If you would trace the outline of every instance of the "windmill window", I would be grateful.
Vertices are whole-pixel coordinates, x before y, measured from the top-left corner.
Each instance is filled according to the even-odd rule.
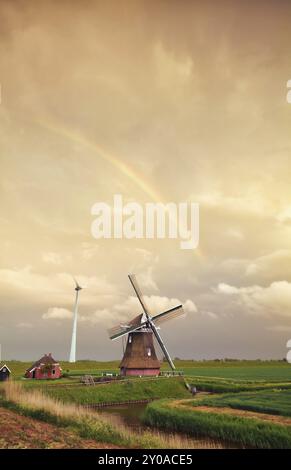
[[[150,356],[151,356],[151,348],[148,348],[147,351],[147,355]]]

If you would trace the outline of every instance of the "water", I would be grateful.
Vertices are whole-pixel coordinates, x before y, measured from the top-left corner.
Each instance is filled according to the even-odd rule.
[[[134,429],[146,428],[146,426],[142,423],[141,418],[147,405],[146,402],[142,404],[121,405],[115,406],[109,406],[102,408],[98,408],[98,412],[107,416],[113,416],[127,426]]]
[[[173,433],[169,436],[170,433],[148,427],[144,424],[141,419],[147,404],[132,404],[130,405],[109,406],[102,408],[98,408],[98,413],[108,417],[113,418],[115,422],[122,424],[138,433],[145,431],[155,432],[156,433],[163,438],[167,439],[171,438],[172,443],[176,446],[182,448],[224,448],[234,448],[234,446],[227,443],[216,440],[206,438],[196,439],[191,436],[180,433]]]

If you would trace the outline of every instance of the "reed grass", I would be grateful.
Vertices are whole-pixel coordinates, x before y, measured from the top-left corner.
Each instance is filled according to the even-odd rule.
[[[246,418],[228,414],[219,414],[214,412],[204,412],[194,408],[191,410],[182,407],[171,407],[171,400],[160,400],[147,406],[144,417],[145,424],[158,427],[165,430],[170,429],[189,434],[195,437],[209,437],[213,439],[220,439],[227,442],[239,444],[239,446],[257,448],[281,448],[279,449],[291,448],[291,426],[266,422],[253,418]]]
[[[43,394],[39,389],[31,389],[27,390],[19,383],[10,380],[1,387],[1,398],[0,405],[8,408],[20,414],[63,427],[68,427],[75,432],[81,437],[88,439],[93,439],[99,442],[114,444],[121,447],[134,448],[179,448],[183,449],[192,448],[220,448],[222,445],[213,441],[204,440],[194,441],[191,439],[171,433],[167,435],[157,431],[151,430],[146,431],[142,430],[138,432],[134,431],[113,416],[104,416],[97,412],[89,410],[76,404],[71,404],[65,403]]]

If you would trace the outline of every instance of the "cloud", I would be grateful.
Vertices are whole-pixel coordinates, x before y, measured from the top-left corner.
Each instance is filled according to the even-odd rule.
[[[228,237],[233,238],[240,241],[244,239],[244,236],[241,230],[234,228],[228,228],[225,233]]]
[[[238,212],[248,214],[263,214],[272,213],[272,207],[255,186],[251,187],[242,195],[233,196],[219,191],[204,192],[193,194],[190,199],[199,202],[203,206],[215,208],[223,208],[227,212],[236,213]],[[241,237],[241,233],[237,228],[236,233]]]
[[[26,333],[28,357],[37,346],[38,319],[50,306],[72,310],[75,293],[71,273],[89,288],[80,293],[80,320],[100,317],[106,326],[140,313],[140,304],[126,300],[133,292],[126,278],[127,272],[136,272],[144,293],[171,296],[184,300],[194,298],[200,312],[192,316],[196,329],[189,328],[192,319],[177,320],[172,330],[180,355],[210,355],[213,343],[221,355],[230,354],[230,347],[238,354],[277,355],[281,347],[279,336],[272,343],[265,329],[265,317],[254,319],[251,333],[247,317],[237,315],[238,303],[247,311],[266,291],[247,292],[235,291],[241,286],[267,286],[279,279],[291,280],[290,256],[259,257],[282,248],[291,249],[290,199],[290,164],[291,134],[286,123],[286,107],[281,99],[285,84],[278,86],[288,67],[289,39],[286,34],[291,11],[291,1],[278,10],[274,2],[266,2],[264,14],[247,1],[233,11],[222,1],[210,15],[207,3],[189,2],[182,9],[177,2],[129,2],[125,15],[123,2],[87,2],[39,2],[38,10],[28,1],[19,9],[16,1],[0,1],[1,19],[0,63],[3,98],[0,109],[1,159],[1,264],[0,268],[1,322],[7,329],[6,340],[11,357],[24,357],[22,334]],[[201,202],[201,252],[182,252],[174,240],[100,240],[95,243],[90,234],[90,209],[95,200],[112,202],[112,194],[122,193],[125,199],[142,203],[149,202],[149,193],[159,193],[163,202],[191,200]],[[116,352],[107,339],[101,338],[98,352],[88,338],[93,327],[80,330],[79,341],[88,347],[88,354],[113,357]],[[233,293],[215,293],[210,289],[222,280]],[[36,330],[8,328],[24,321],[32,322]],[[211,321],[216,328],[207,329],[208,341],[203,335],[203,327]],[[216,312],[219,316],[217,323],[203,312]],[[108,160],[99,156],[98,147],[105,148]],[[181,331],[185,331],[187,340],[180,342]],[[274,323],[285,324],[275,315]],[[224,334],[218,335],[218,326]]]
[[[274,326],[270,326],[266,327],[266,330],[277,332],[286,332],[291,333],[291,325],[272,325]]]
[[[95,242],[94,244],[85,242],[83,243],[82,244],[82,250],[81,254],[84,260],[90,260],[96,256],[99,252],[99,247]]]
[[[174,93],[193,79],[193,62],[190,56],[181,57],[177,58],[171,51],[166,50],[164,45],[160,42],[157,42],[154,47],[154,60],[156,68],[156,81],[160,88],[171,92],[171,98]]]
[[[153,290],[157,292],[159,289],[154,279],[154,273],[156,269],[159,262],[159,256],[146,249],[137,247],[135,250],[136,255],[130,267],[130,271],[133,273],[138,273],[138,281],[142,288]],[[132,252],[130,250],[129,254]]]
[[[18,329],[19,328],[29,329],[33,328],[33,324],[32,324],[28,322],[21,322],[16,325]]]
[[[265,287],[255,285],[244,287],[237,287],[222,283],[218,284],[216,292],[229,296],[235,297],[238,303],[244,307],[247,313],[253,313],[263,315],[270,315],[275,314],[281,316],[285,316],[290,317],[291,313],[291,283],[285,281],[280,281],[272,282],[269,286]]]
[[[205,316],[209,316],[208,317],[215,320],[218,319],[218,315],[216,313],[209,311],[201,311],[200,313]]]
[[[155,281],[154,282],[153,274],[154,268],[153,266],[149,266],[144,272],[139,274],[139,277],[140,283],[143,287],[154,290],[154,291],[158,291],[159,289]]]
[[[44,320],[55,319],[71,319],[73,315],[74,314],[70,311],[64,308],[54,307],[50,308],[49,308],[46,313],[43,314],[42,317]]]
[[[273,252],[259,257],[249,261],[246,267],[245,274],[249,277],[253,276],[264,277],[269,277],[270,275],[274,278],[278,278],[280,275],[284,274],[284,276],[291,275],[291,250],[287,249],[282,250],[277,250]]]
[[[129,296],[124,302],[115,304],[110,308],[98,309],[91,315],[82,317],[81,321],[88,321],[94,323],[103,323],[109,327],[122,321],[130,321],[133,317],[142,313],[142,308],[138,300],[135,296]],[[188,299],[184,302],[176,298],[172,298],[157,296],[144,296],[144,299],[152,315],[160,313],[180,304],[183,304],[184,311],[187,313],[192,313],[197,312],[196,306],[192,300]]]
[[[218,292],[225,294],[234,294],[238,293],[239,289],[233,286],[231,286],[227,284],[223,283],[219,283],[217,289]]]
[[[70,273],[63,272],[59,272],[46,275],[34,271],[30,265],[23,268],[5,269],[0,269],[0,288],[4,291],[17,296],[18,299],[26,299],[32,302],[37,302],[40,298],[44,301],[51,303],[70,304],[73,302],[74,288],[75,287],[73,277]],[[82,291],[82,305],[94,306],[101,300],[109,295],[114,296],[117,292],[115,287],[104,278],[92,276],[86,276],[76,273],[74,274],[81,286],[87,286],[86,290]]]
[[[290,222],[291,222],[291,206],[288,206],[278,213],[277,217],[276,217],[278,221],[283,223]]]
[[[63,264],[66,260],[67,262],[68,257],[65,257],[58,253],[54,252],[47,252],[42,254],[42,258],[44,262],[48,264],[59,265]]]

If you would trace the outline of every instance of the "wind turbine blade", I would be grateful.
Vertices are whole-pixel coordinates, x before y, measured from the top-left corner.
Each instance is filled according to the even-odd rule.
[[[164,322],[172,319],[178,317],[186,315],[182,305],[180,305],[175,307],[174,307],[162,313],[155,315],[157,316],[152,317],[152,321],[157,325],[158,325]]]
[[[175,370],[175,366],[168,352],[164,343],[155,326],[151,321],[151,324],[152,330],[165,356],[172,370]]]
[[[150,319],[151,316],[148,308],[144,300],[143,294],[142,293],[137,282],[136,278],[134,274],[129,274],[128,276],[134,290],[140,302],[144,312],[147,319]]]
[[[143,322],[143,323],[136,325],[133,326],[129,328],[123,328],[120,326],[108,330],[110,336],[109,336],[111,340],[114,340],[130,333],[136,331],[145,326],[146,326],[147,322]]]
[[[86,287],[81,287],[75,277],[73,275],[73,277],[76,287],[77,290],[81,290],[85,288],[88,288]]]
[[[76,288],[80,288],[80,287],[75,277],[73,276],[72,276],[75,283]]]

